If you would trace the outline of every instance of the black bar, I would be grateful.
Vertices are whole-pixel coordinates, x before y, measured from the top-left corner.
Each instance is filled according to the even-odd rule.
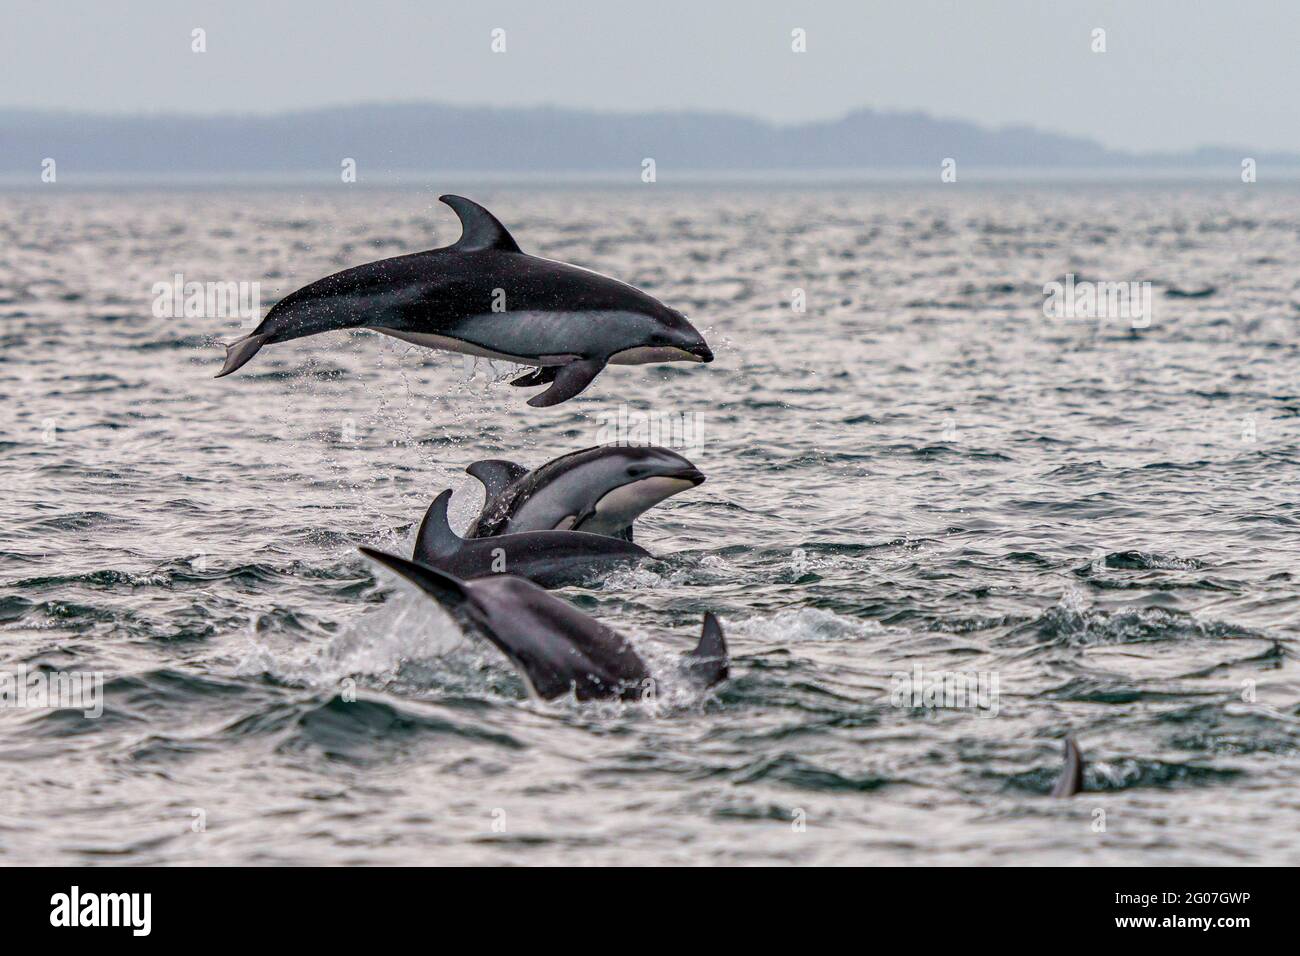
[[[1290,871],[1255,869],[894,869],[801,871],[761,869],[700,869],[669,872],[653,869],[539,871],[532,869],[312,869],[188,868],[170,869],[7,869],[2,911],[7,938],[17,942],[29,937],[141,939],[211,943],[282,940],[299,944],[373,943],[411,933],[437,947],[468,931],[496,945],[510,938],[533,946],[563,934],[582,944],[660,937],[669,926],[703,920],[734,942],[747,937],[764,942],[773,928],[814,925],[817,933],[850,932],[864,939],[892,931],[974,941],[1044,933],[1072,941],[1129,940],[1141,945],[1199,936],[1219,945],[1261,941],[1289,926]],[[136,937],[129,915],[141,926],[143,909],[123,910],[122,926],[51,926],[60,897],[70,899],[73,885],[82,904],[94,894],[149,894],[149,935]]]

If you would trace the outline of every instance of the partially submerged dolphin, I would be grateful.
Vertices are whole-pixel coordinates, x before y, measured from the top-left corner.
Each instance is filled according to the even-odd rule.
[[[511,383],[518,386],[551,385],[527,403],[539,408],[558,404],[582,392],[607,364],[641,364],[678,361],[711,362],[714,356],[698,331],[678,312],[628,284],[585,269],[523,253],[502,224],[485,208],[461,196],[445,195],[439,198],[457,213],[463,228],[459,241],[447,247],[368,263],[330,275],[295,291],[275,304],[251,334],[228,345],[226,361],[217,378],[243,367],[264,345],[333,330],[367,328],[425,347],[504,360],[537,368]]]
[[[581,582],[597,572],[652,557],[645,550],[629,541],[584,532],[557,530],[511,533],[489,538],[465,539],[455,534],[448,521],[448,504],[453,491],[445,490],[431,504],[419,529],[413,555],[414,560],[463,579],[475,579],[498,574],[509,574],[525,578],[544,588],[555,588]]]
[[[1072,796],[1082,791],[1083,787],[1084,759],[1076,741],[1072,736],[1067,736],[1064,745],[1064,767],[1051,792],[1051,796],[1059,798]]]
[[[578,700],[605,699],[641,700],[654,692],[654,681],[646,664],[625,638],[584,613],[522,578],[503,574],[466,582],[429,566],[363,547],[361,553],[413,582],[448,611],[461,627],[491,642],[515,665],[533,692],[547,701],[573,692]],[[720,625],[712,613],[705,613],[701,639],[695,649],[683,659],[683,669],[690,680],[707,687],[725,680],[729,672],[728,652]]]
[[[581,531],[632,540],[632,522],[646,510],[673,495],[703,483],[706,477],[687,459],[665,448],[604,445],[566,454],[531,471],[507,460],[486,460],[473,463],[465,470],[484,485],[486,494],[482,511],[466,533],[471,538],[553,529]]]

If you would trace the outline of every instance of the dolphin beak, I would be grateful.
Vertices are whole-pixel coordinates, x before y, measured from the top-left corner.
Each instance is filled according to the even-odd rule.
[[[665,477],[677,480],[687,481],[693,486],[697,486],[703,483],[706,479],[705,475],[698,470],[692,467],[687,467],[662,475]]]
[[[701,343],[690,350],[690,352],[700,363],[711,363],[714,359],[714,355],[710,348],[705,343]]]

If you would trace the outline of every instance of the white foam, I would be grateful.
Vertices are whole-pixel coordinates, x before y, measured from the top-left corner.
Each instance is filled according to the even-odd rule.
[[[890,630],[876,621],[847,617],[827,610],[815,608],[784,609],[770,616],[755,617],[729,624],[726,629],[727,636],[751,638],[767,643],[775,642],[790,643],[863,640],[880,636]]]
[[[466,639],[451,618],[423,594],[401,585],[387,601],[360,614],[326,644],[296,651],[287,651],[255,643],[238,668],[239,673],[268,673],[284,681],[314,687],[337,685],[346,678],[370,678],[380,683],[393,679],[402,666],[411,662],[435,659],[464,646]]]

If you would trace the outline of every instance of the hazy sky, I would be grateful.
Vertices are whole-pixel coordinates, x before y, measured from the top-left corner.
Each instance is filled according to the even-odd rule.
[[[263,111],[369,101],[420,100],[511,106],[549,104],[617,110],[724,109],[785,121],[832,117],[861,106],[926,112],[993,125],[1020,123],[1092,137],[1110,146],[1146,150],[1217,144],[1300,151],[1300,4],[1289,0],[881,0],[808,0],[802,3],[728,0],[462,0],[329,2],[325,0],[65,0],[0,0],[0,105],[113,111]],[[790,32],[797,26],[807,30],[807,53],[792,54]],[[190,33],[197,26],[207,30],[207,53],[192,53]],[[491,30],[505,29],[507,53],[490,52]],[[1107,53],[1091,52],[1091,32],[1105,28]]]

